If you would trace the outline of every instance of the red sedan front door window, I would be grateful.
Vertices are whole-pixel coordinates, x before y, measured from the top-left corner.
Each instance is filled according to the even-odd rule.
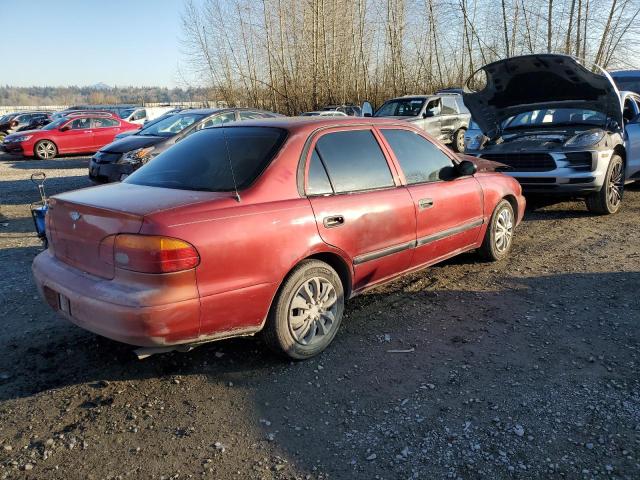
[[[325,133],[318,138],[309,156],[307,170],[308,174],[307,193],[314,212],[319,233],[325,242],[343,251],[354,261],[354,291],[377,282],[405,270],[409,267],[415,243],[415,212],[411,197],[406,189],[398,185],[373,131],[369,129],[351,129]]]
[[[413,267],[432,263],[476,243],[483,221],[483,202],[482,189],[478,181],[472,176],[460,177],[457,173],[452,159],[436,145],[424,137],[411,130],[384,128],[380,130],[391,149],[403,173],[415,207],[417,222],[417,244],[412,263]]]

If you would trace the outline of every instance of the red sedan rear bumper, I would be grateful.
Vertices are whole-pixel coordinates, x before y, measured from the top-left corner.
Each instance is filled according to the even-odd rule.
[[[113,281],[87,274],[60,261],[48,250],[38,255],[33,263],[32,269],[36,284],[40,293],[49,305],[73,323],[82,328],[111,339],[136,346],[165,346],[197,341],[199,331],[200,299],[196,297],[159,305],[143,305],[140,301],[142,290],[127,291],[117,287]],[[155,295],[159,298],[175,299],[175,288],[168,285],[166,295],[156,291]],[[195,275],[191,270],[183,273]]]

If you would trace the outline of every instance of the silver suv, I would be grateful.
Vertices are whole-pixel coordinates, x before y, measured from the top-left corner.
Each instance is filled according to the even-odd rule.
[[[463,102],[461,94],[443,93],[434,95],[410,95],[392,99],[387,101],[375,112],[374,117],[383,117],[399,119],[408,121],[425,130],[428,134],[444,143],[449,144],[455,152],[464,152],[464,137],[470,118],[470,114]]]
[[[620,208],[625,182],[640,180],[640,96],[632,92],[619,92],[608,73],[598,67],[589,70],[572,57],[563,55],[542,54],[509,58],[486,65],[468,80],[464,101],[483,135],[468,135],[467,153],[490,160],[501,162],[509,167],[505,172],[519,180],[525,192],[549,195],[565,195],[585,198],[588,209],[594,213],[607,214],[615,213]],[[481,83],[485,86],[477,91],[472,91],[470,86]]]

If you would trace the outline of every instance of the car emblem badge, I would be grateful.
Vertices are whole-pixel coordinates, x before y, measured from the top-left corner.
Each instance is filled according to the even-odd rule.
[[[81,218],[81,214],[78,212],[74,211],[70,213],[70,216],[73,222],[73,230],[77,229],[76,228],[76,221],[77,221]]]

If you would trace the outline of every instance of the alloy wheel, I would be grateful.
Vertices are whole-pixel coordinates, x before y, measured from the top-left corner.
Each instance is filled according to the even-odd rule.
[[[50,159],[54,157],[56,152],[56,149],[53,143],[48,141],[44,141],[39,143],[36,148],[36,152],[39,158],[46,159]]]
[[[622,162],[617,162],[612,169],[607,187],[607,194],[609,202],[612,208],[616,208],[620,203],[622,199],[622,194],[624,186],[623,170],[623,166]]]
[[[499,213],[496,220],[494,236],[495,240],[495,247],[498,252],[503,252],[508,250],[512,239],[514,226],[513,217],[511,210],[507,208],[503,208]]]
[[[336,290],[330,281],[321,277],[314,277],[307,280],[298,288],[289,306],[288,322],[291,333],[295,341],[303,345],[310,345],[320,341],[324,337],[331,333],[336,321],[338,306]]]
[[[457,136],[457,151],[460,152],[464,152],[465,148],[465,136],[464,131],[460,131],[460,132]]]

